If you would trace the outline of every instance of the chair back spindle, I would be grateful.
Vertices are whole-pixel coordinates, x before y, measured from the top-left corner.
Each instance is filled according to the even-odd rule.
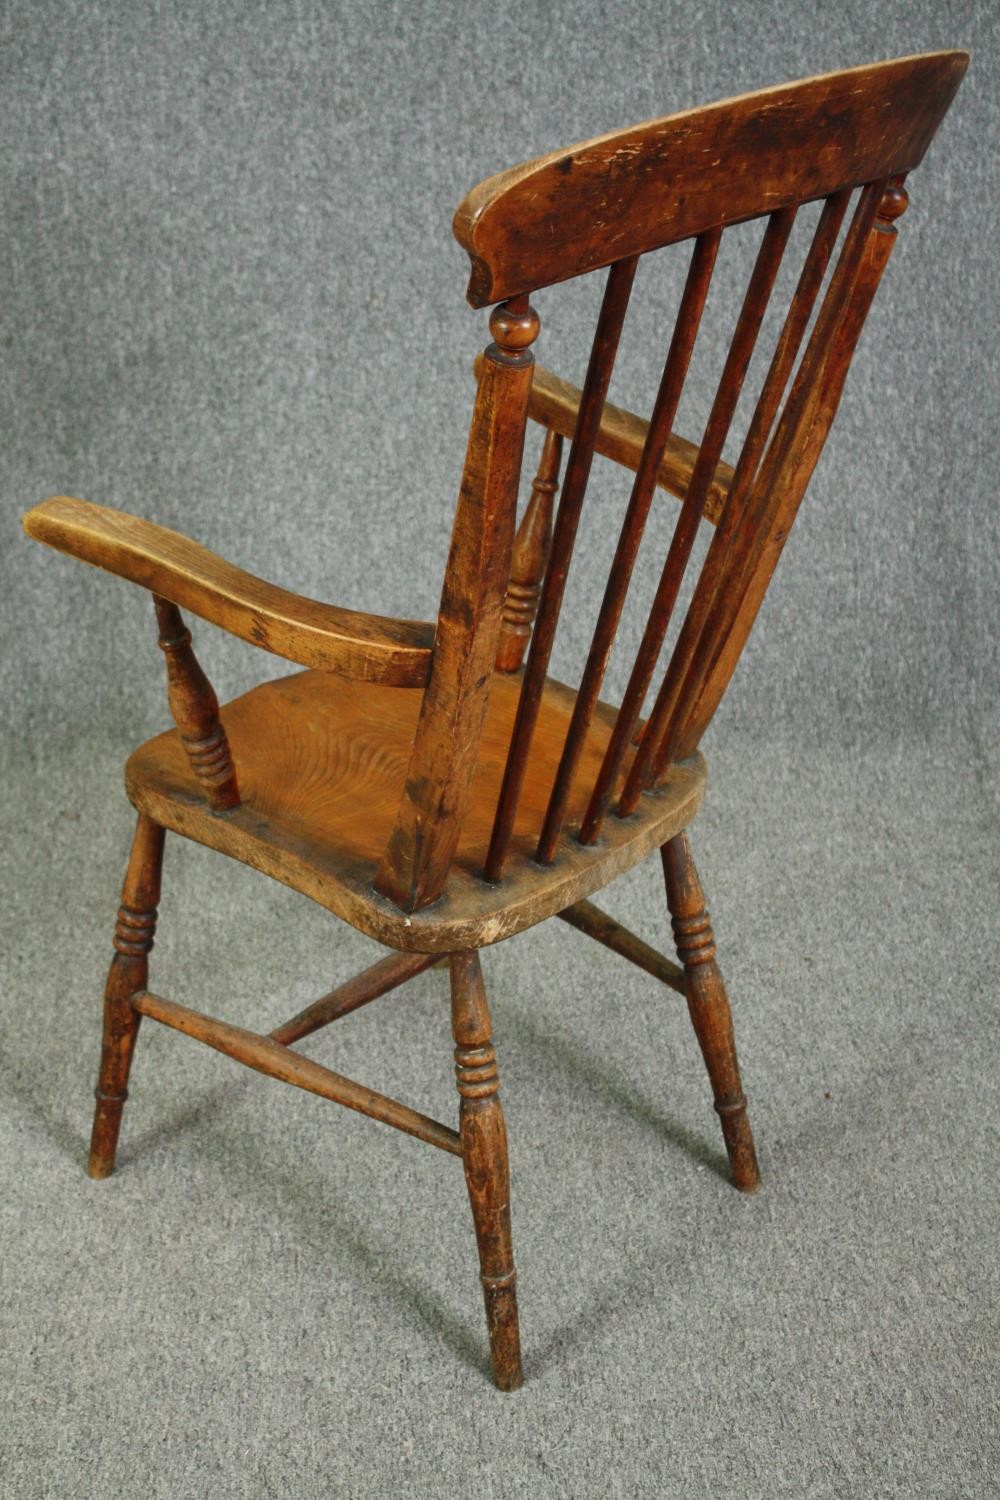
[[[775,495],[778,481],[773,469],[790,445],[792,433],[809,425],[810,402],[820,384],[823,370],[854,285],[862,253],[884,185],[877,183],[863,189],[843,250],[780,423],[754,482],[754,494]],[[668,719],[672,704],[672,673],[669,666],[623,790],[619,808],[622,817],[630,814],[655,774],[652,767],[664,768],[663,740],[668,740]],[[716,596],[720,601],[736,591],[747,548],[760,533],[766,516],[754,510],[753,499],[736,525],[739,535],[736,545],[722,563]],[[735,483],[727,500],[727,509],[738,513],[740,496]],[[766,435],[752,432],[747,438],[757,447]],[[689,673],[698,671],[698,649]],[[780,341],[774,363],[781,363]],[[720,530],[726,530],[725,511]]]
[[[514,672],[522,665],[538,606],[542,582],[551,545],[554,498],[558,490],[563,446],[563,437],[549,428],[546,432],[538,470],[532,484],[531,496],[515,538],[512,554],[510,576],[504,608],[496,665],[497,671]]]
[[[663,458],[672,429],[701,320],[722,234],[717,228],[697,237],[668,353],[590,649],[535,857],[544,864],[552,860],[562,824],[570,786],[593,714],[616,635]]]
[[[435,901],[446,884],[464,818],[493,669],[522,677],[481,875],[486,882],[501,882],[512,858],[550,865],[564,848],[597,844],[607,817],[631,818],[676,764],[693,754],[732,676],[835,414],[851,358],[907,203],[902,180],[918,165],[961,80],[967,60],[962,53],[935,53],[811,79],[622,131],[524,165],[480,185],[459,208],[454,227],[473,264],[468,298],[475,307],[499,301],[490,321],[494,342],[483,357],[433,656],[396,823],[375,881],[376,890],[409,912]],[[595,452],[621,461],[635,472],[593,631],[537,827],[518,817],[535,737]],[[649,421],[608,405],[608,391],[641,257],[691,241],[685,281]],[[672,431],[700,341],[722,240],[729,225],[760,219],[763,230],[699,444],[693,446]],[[606,283],[581,391],[542,371],[534,392],[531,346],[540,327],[527,296],[606,267]],[[600,699],[658,487],[672,490],[682,501],[616,715]],[[763,377],[730,470],[724,456],[799,216],[807,208],[817,218],[770,350],[761,350]],[[542,459],[515,542],[514,522],[525,425],[530,414],[547,428]],[[703,523],[717,526],[693,582],[644,725],[640,723]],[[598,712],[606,726],[591,786],[580,785]],[[572,440],[553,524],[563,433]]]
[[[756,471],[827,269],[851,193],[846,188],[825,200],[763,387],[751,419],[729,491],[725,511],[712,542],[693,597],[666,670],[654,713],[656,720],[650,744],[658,743],[657,726],[670,721],[684,682],[688,681],[692,660],[708,611],[726,572],[734,538],[744,513],[747,493]],[[596,838],[610,793],[599,796],[596,791],[581,828],[581,840],[586,843]]]

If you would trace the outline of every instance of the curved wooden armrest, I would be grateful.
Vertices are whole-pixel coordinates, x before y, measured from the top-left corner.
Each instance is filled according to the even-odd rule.
[[[53,497],[32,508],[23,518],[24,529],[34,539],[129,580],[257,646],[305,666],[318,668],[361,680],[397,686],[421,686],[428,678],[434,634],[433,624],[393,619],[322,604],[261,580],[226,561],[199,544],[174,531],[118,511],[73,498]]]
[[[528,414],[532,419],[566,438],[573,438],[582,391],[537,363],[534,367]],[[595,446],[595,451],[634,471],[638,469],[648,429],[648,422],[628,410],[606,402]],[[669,437],[657,480],[658,485],[681,499],[686,495],[699,448],[673,432]],[[719,462],[706,498],[703,514],[712,524],[718,524],[734,473],[730,464]],[[475,372],[478,378],[482,355],[476,359]]]

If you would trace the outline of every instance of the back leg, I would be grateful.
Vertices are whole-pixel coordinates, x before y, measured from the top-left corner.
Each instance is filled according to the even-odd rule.
[[[127,1094],[128,1077],[141,1017],[132,1004],[132,996],[146,988],[148,977],[148,955],[153,946],[159,898],[165,829],[140,813],[122,891],[114,938],[115,955],[111,964],[105,991],[102,1053],[88,1167],[90,1177],[103,1179],[113,1172],[122,1113]]]
[[[737,1060],[730,1007],[723,979],[715,959],[715,943],[703,893],[686,834],[682,833],[661,848],[667,898],[678,955],[684,966],[688,1007],[713,1089],[715,1108],[720,1116],[733,1185],[745,1192],[754,1192],[759,1185],[760,1177]]]

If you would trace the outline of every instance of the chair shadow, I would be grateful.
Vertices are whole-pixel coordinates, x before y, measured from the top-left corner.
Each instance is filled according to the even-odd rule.
[[[19,1059],[12,1053],[1,1053],[0,1058],[0,1092],[18,1105],[23,1116],[35,1122],[41,1133],[56,1149],[66,1161],[76,1165],[86,1161],[86,1145],[84,1137],[74,1128],[66,1115],[58,1113],[47,1105],[52,1093],[44,1088],[45,1073],[39,1072],[37,1086],[33,1087],[27,1059]]]
[[[637,1090],[591,1054],[578,1042],[566,1037],[556,1037],[539,1029],[528,1016],[520,1012],[513,1023],[519,1037],[527,1038],[535,1055],[547,1053],[564,1072],[584,1081],[593,1093],[607,1101],[728,1183],[729,1179],[728,1159],[723,1151],[713,1150],[702,1136],[685,1126],[639,1094]],[[710,1090],[706,1080],[706,1093],[710,1103]]]
[[[485,1333],[480,1334],[478,1321],[471,1316],[468,1323],[451,1311],[442,1299],[406,1271],[393,1255],[390,1241],[377,1244],[348,1218],[342,1202],[333,1202],[336,1187],[329,1178],[310,1172],[301,1161],[279,1166],[264,1162],[252,1148],[241,1161],[242,1186],[248,1193],[259,1192],[262,1187],[280,1194],[289,1211],[294,1206],[297,1230],[310,1239],[317,1255],[329,1255],[332,1248],[345,1266],[350,1266],[366,1286],[380,1285],[388,1289],[398,1304],[409,1309],[463,1361],[490,1382],[492,1375]],[[479,1286],[475,1270],[475,1246],[470,1217],[469,1232],[469,1288],[473,1295]],[[319,1218],[316,1205],[324,1204],[337,1211]],[[481,1310],[481,1297],[475,1296],[476,1310]]]
[[[713,1151],[705,1139],[657,1107],[574,1040],[544,1033],[522,1012],[511,1027],[521,1040],[526,1038],[536,1055],[546,1054],[566,1073],[580,1079],[597,1095],[716,1175],[729,1187],[729,1165],[724,1151]],[[603,1283],[601,1290],[587,1298],[586,1304],[576,1315],[563,1322],[544,1347],[531,1351],[530,1374],[537,1379],[574,1347],[585,1346],[611,1317],[634,1303],[636,1285],[650,1278],[660,1264],[655,1250],[628,1264],[614,1281]]]
[[[245,1149],[237,1166],[240,1190],[252,1195],[267,1187],[283,1195],[318,1252],[334,1250],[360,1274],[385,1286],[468,1366],[490,1379],[489,1355],[478,1325],[459,1319],[437,1295],[393,1262],[390,1246],[377,1246],[345,1217],[342,1205],[320,1223],[314,1210],[319,1202],[331,1203],[331,1181],[306,1182],[301,1161],[277,1169],[269,1166],[253,1149],[250,1137],[242,1137]],[[713,1152],[705,1140],[642,1095],[577,1041],[547,1034],[524,1013],[509,1016],[509,1029],[538,1056],[545,1057],[565,1074],[582,1080],[594,1094],[726,1181],[729,1170],[723,1153]],[[130,1139],[125,1131],[118,1165],[126,1169],[157,1147],[175,1140],[191,1130],[229,1117],[244,1088],[237,1078],[207,1088],[204,1093]],[[72,1127],[67,1117],[46,1106],[47,1094],[43,1087],[34,1088],[15,1058],[10,1055],[7,1090],[67,1160],[82,1167],[86,1160],[87,1137]],[[545,1350],[534,1350],[530,1363],[536,1376],[545,1370],[558,1353],[592,1335],[627,1296],[642,1266],[635,1264],[558,1332]]]
[[[342,1204],[335,1204],[336,1184],[328,1178],[306,1183],[300,1161],[272,1169],[253,1148],[252,1139],[243,1136],[241,1156],[236,1164],[236,1190],[248,1196],[260,1194],[262,1187],[281,1194],[319,1254],[334,1251],[364,1279],[387,1286],[394,1296],[450,1347],[456,1356],[489,1380],[492,1374],[484,1338],[478,1337],[478,1326],[466,1325],[440,1299],[390,1260],[391,1247],[375,1245],[346,1220]],[[194,1128],[230,1118],[245,1092],[245,1080],[236,1077],[206,1089],[202,1095],[130,1137],[126,1123],[117,1162],[117,1171],[136,1167],[151,1151],[182,1138]],[[45,1090],[32,1090],[29,1083],[8,1081],[7,1092],[36,1123],[67,1161],[84,1172],[90,1138],[72,1127],[67,1118],[39,1104]],[[314,1211],[318,1202],[337,1210],[319,1224]],[[474,1264],[475,1250],[470,1218],[470,1264]],[[470,1288],[475,1288],[477,1277],[470,1272]]]

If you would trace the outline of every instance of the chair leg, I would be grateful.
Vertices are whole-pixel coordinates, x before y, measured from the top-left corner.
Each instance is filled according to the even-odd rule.
[[[510,1217],[508,1155],[504,1115],[498,1091],[499,1081],[488,1006],[477,951],[466,951],[451,956],[452,1026],[454,1035],[457,1084],[460,1097],[460,1132],[465,1173],[477,1236],[494,1378],[500,1390],[515,1391],[523,1382]]]
[[[102,1053],[88,1167],[89,1176],[100,1180],[113,1172],[122,1113],[127,1094],[128,1077],[141,1017],[132,1004],[132,996],[146,988],[148,977],[148,955],[153,946],[159,896],[165,830],[140,813],[122,891],[114,938],[115,955],[112,961],[105,990]]]
[[[715,943],[703,892],[686,835],[682,833],[661,848],[667,898],[678,956],[684,965],[688,1006],[713,1089],[716,1110],[720,1116],[733,1184],[742,1191],[753,1192],[759,1185],[760,1175],[739,1072],[730,1008],[723,979],[715,959]]]

